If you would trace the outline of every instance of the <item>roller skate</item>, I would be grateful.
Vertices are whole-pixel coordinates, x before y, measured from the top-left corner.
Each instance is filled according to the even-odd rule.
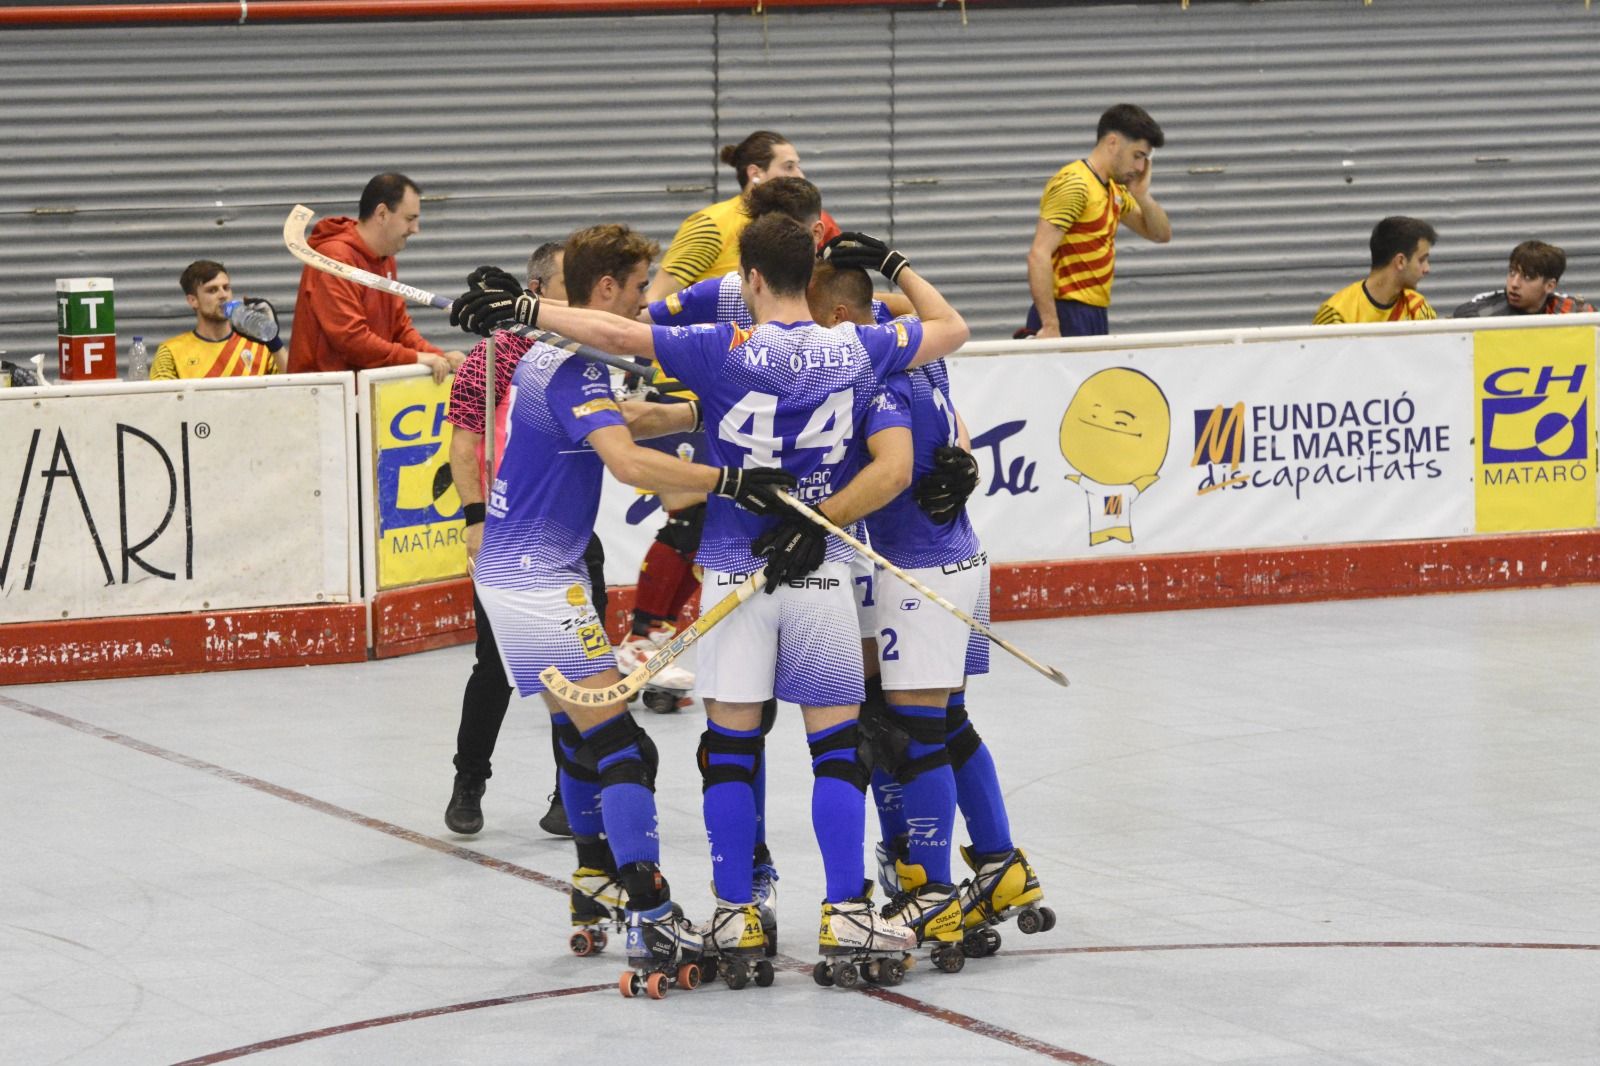
[[[961,903],[965,933],[961,949],[967,957],[978,958],[993,955],[1001,946],[1001,937],[996,926],[1015,916],[1018,929],[1026,935],[1048,931],[1056,926],[1056,918],[1052,908],[1037,906],[1043,898],[1043,892],[1035,872],[1020,849],[989,855],[977,855],[968,847],[962,847],[962,856],[975,874],[962,888]]]
[[[924,866],[899,861],[895,864],[898,882],[902,887],[881,910],[883,918],[904,923],[916,935],[918,946],[931,944],[930,959],[936,968],[945,973],[960,972],[967,960],[962,950],[965,932],[958,889],[950,882],[929,882]]]
[[[823,902],[819,935],[819,951],[824,957],[813,968],[813,979],[820,986],[856,987],[863,978],[871,984],[899,985],[912,961],[911,952],[917,945],[917,934],[901,922],[885,919],[873,911],[870,898],[871,882],[866,881],[860,897],[836,903]]]
[[[648,709],[657,714],[674,713],[691,702],[687,696],[695,685],[695,674],[672,662],[651,678],[641,691],[640,697]],[[625,675],[640,667],[671,639],[675,631],[669,624],[653,627],[649,635],[629,635],[615,651],[619,669]]]
[[[627,910],[627,953],[631,969],[622,973],[619,979],[619,990],[626,999],[644,994],[652,999],[663,999],[669,987],[693,989],[700,985],[702,978],[701,961],[704,955],[702,935],[685,917],[677,905],[669,901],[647,911]]]
[[[902,890],[897,865],[906,858],[906,839],[903,835],[890,842],[879,842],[875,847],[875,855],[878,867],[878,883],[887,898],[891,899]]]
[[[704,936],[705,956],[701,963],[702,979],[711,980],[720,975],[731,990],[744,989],[753,976],[757,987],[768,987],[774,982],[775,971],[767,956],[772,954],[764,934],[760,906],[755,903],[732,903],[719,898],[709,927]]]
[[[570,896],[571,920],[574,930],[569,939],[569,950],[578,957],[589,957],[604,950],[609,941],[608,932],[620,934],[626,927],[626,915],[623,908],[624,889],[616,874],[589,867],[581,867],[573,874]]]
[[[770,958],[777,955],[776,882],[780,879],[768,852],[762,844],[758,849],[757,857],[752,876],[752,900],[758,910],[760,922],[765,939],[765,955]]]

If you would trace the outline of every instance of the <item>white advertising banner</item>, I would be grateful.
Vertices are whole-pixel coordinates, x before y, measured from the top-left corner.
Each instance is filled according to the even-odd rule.
[[[353,469],[349,387],[320,374],[315,382],[203,388],[177,383],[0,390],[0,623],[350,601],[351,595],[350,473]]]
[[[971,434],[984,478],[968,507],[992,560],[1013,561],[1467,535],[1474,531],[1472,335],[1457,334],[1352,337],[951,360],[952,393]]]

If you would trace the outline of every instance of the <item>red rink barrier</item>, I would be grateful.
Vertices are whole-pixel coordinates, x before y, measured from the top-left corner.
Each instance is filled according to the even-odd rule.
[[[1169,555],[995,565],[991,602],[995,621],[1123,612],[1241,606],[1600,582],[1600,529],[1568,532]],[[0,685],[245,668],[363,661],[367,657],[362,604],[23,623],[0,628]],[[374,657],[381,659],[475,640],[470,582],[460,579],[380,593],[374,602]],[[626,635],[635,589],[626,586],[611,588],[605,624],[614,642]],[[683,613],[686,622],[699,607],[693,600]]]

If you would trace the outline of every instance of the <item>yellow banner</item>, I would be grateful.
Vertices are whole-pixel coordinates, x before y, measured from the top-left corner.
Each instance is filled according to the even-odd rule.
[[[1595,526],[1597,517],[1596,462],[1594,415],[1596,330],[1592,327],[1479,332],[1474,335],[1476,447],[1476,528],[1479,533],[1556,530]]]
[[[467,572],[460,499],[453,486],[448,462],[452,426],[446,421],[450,383],[436,384],[429,376],[375,382],[372,400],[375,484],[372,488],[377,531],[376,562],[378,588],[383,589],[462,576]]]

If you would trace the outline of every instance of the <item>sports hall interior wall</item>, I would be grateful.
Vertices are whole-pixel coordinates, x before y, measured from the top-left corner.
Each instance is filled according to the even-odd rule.
[[[1305,323],[1324,296],[1365,271],[1367,234],[1377,217],[1398,212],[1430,219],[1442,235],[1424,291],[1442,310],[1500,282],[1510,246],[1533,235],[1565,246],[1571,261],[1563,289],[1600,293],[1600,13],[1575,0],[1466,5],[1456,1],[1206,3],[970,8],[966,27],[953,7],[645,16],[0,29],[0,346],[13,356],[54,349],[54,278],[106,274],[116,279],[118,334],[162,338],[190,322],[175,277],[195,257],[221,258],[241,292],[271,298],[288,326],[299,265],[281,248],[281,220],[297,200],[325,214],[349,213],[367,176],[391,167],[411,174],[427,192],[422,229],[400,260],[403,279],[448,294],[481,261],[518,268],[533,245],[599,219],[625,220],[665,242],[685,213],[732,192],[732,172],[714,163],[717,146],[764,126],[793,138],[832,211],[845,226],[886,234],[953,298],[983,340],[1010,335],[1026,304],[1023,259],[1045,179],[1089,148],[1097,113],[1119,99],[1144,104],[1167,129],[1152,188],[1175,220],[1170,246],[1123,240],[1112,322],[1115,331]],[[434,340],[460,344],[438,313],[417,313]]]

